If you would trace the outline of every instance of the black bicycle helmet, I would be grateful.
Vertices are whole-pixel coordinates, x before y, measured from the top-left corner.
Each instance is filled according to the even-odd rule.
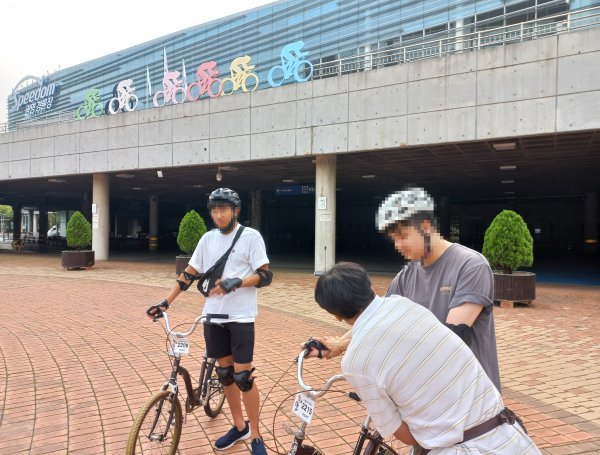
[[[239,195],[234,191],[228,188],[218,188],[211,193],[209,197],[207,206],[209,210],[219,204],[228,204],[235,208],[236,207],[241,207],[241,201]]]

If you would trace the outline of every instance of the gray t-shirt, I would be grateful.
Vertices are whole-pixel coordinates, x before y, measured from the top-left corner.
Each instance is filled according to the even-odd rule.
[[[426,267],[422,266],[420,262],[410,262],[399,272],[390,285],[386,294],[403,296],[429,309],[442,322],[446,322],[449,310],[466,303],[482,304],[483,308],[473,325],[472,343],[471,349],[494,384],[501,392],[493,312],[493,276],[487,260],[479,253],[455,242],[432,264]]]

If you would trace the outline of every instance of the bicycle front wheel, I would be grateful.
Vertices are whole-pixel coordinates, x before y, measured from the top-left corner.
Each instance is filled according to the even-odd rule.
[[[126,455],[153,453],[164,453],[170,455],[175,454],[178,446],[182,430],[183,419],[180,401],[168,389],[155,394],[144,406],[135,420],[129,436],[126,452]]]
[[[220,382],[213,363],[208,363],[207,366],[204,383],[204,392],[205,402],[204,409],[207,416],[215,418],[219,414],[223,406],[225,400],[225,396],[222,384]]]
[[[391,447],[385,443],[379,433],[375,431],[375,439],[369,441],[369,442],[362,455],[397,455],[397,452]]]

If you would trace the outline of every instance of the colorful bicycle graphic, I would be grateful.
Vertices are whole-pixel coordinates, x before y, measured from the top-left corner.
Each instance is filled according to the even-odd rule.
[[[114,114],[121,111],[129,112],[136,109],[138,102],[138,97],[133,93],[135,90],[132,79],[127,79],[118,83],[114,91],[114,96],[108,103],[107,107],[110,114]]]
[[[268,81],[271,87],[279,87],[285,81],[293,76],[297,82],[305,82],[312,76],[313,70],[313,66],[310,61],[304,59],[308,54],[308,52],[302,52],[301,49],[304,45],[304,41],[298,41],[286,45],[282,49],[280,54],[282,65],[273,66],[268,74]]]
[[[198,100],[202,95],[206,94],[210,97],[214,98],[221,95],[222,87],[222,81],[215,77],[221,72],[216,68],[217,64],[215,61],[209,61],[201,64],[198,68],[196,73],[197,75],[197,82],[194,82],[188,85],[186,93],[187,93],[187,100],[192,101]]]
[[[84,104],[76,110],[76,117],[78,120],[92,118],[101,116],[104,111],[103,105],[100,101],[99,89],[88,89],[84,94]]]
[[[257,89],[259,85],[259,77],[251,71],[255,68],[255,65],[249,65],[251,57],[247,55],[244,55],[233,60],[230,65],[230,69],[231,77],[225,78],[222,80],[221,91],[223,95],[230,95],[235,91],[241,88],[243,92],[253,91]]]
[[[153,103],[154,107],[161,107],[170,102],[174,104],[182,103],[186,100],[187,94],[184,85],[184,81],[179,79],[180,73],[179,71],[165,72],[162,83],[164,89],[156,92],[153,98]]]

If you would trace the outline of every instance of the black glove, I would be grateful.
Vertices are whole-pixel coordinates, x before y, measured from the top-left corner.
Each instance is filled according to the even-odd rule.
[[[220,287],[227,293],[229,293],[240,287],[243,281],[239,278],[227,278],[225,279],[220,281]]]
[[[146,311],[146,314],[154,320],[156,320],[163,317],[163,311],[165,311],[169,308],[169,304],[167,300],[166,299],[159,303],[160,304],[150,306]]]
[[[305,359],[314,347],[318,352],[317,358],[322,358],[323,356],[322,351],[325,350],[329,351],[329,348],[322,343],[316,340],[312,339],[304,343],[304,347],[307,351],[305,355]]]

